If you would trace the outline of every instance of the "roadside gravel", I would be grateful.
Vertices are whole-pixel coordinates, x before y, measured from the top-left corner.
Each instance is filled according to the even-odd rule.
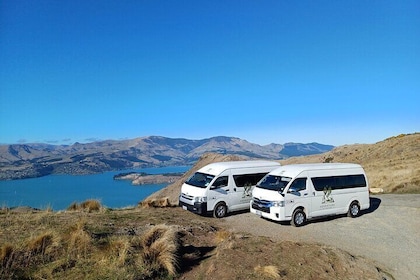
[[[304,242],[330,245],[344,250],[353,255],[366,257],[377,262],[379,266],[386,268],[397,279],[420,279],[420,194],[411,194],[403,195],[388,194],[371,196],[371,207],[360,216],[354,219],[342,216],[309,221],[307,225],[298,228],[291,226],[287,223],[278,223],[263,219],[249,212],[231,215],[221,220],[223,226],[233,231],[249,233],[258,236],[266,236],[274,240]]]

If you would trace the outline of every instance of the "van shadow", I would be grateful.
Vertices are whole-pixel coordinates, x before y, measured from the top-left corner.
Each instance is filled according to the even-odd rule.
[[[369,214],[375,212],[379,207],[381,203],[381,199],[374,197],[370,197],[370,207],[361,214]]]
[[[367,209],[361,211],[359,216],[364,216],[362,215],[370,214],[374,212],[379,208],[381,203],[381,199],[374,197],[370,197],[370,207]],[[324,216],[311,219],[306,222],[307,224],[324,222],[334,220],[342,218],[347,218],[347,214],[342,214],[338,215]],[[290,227],[290,222],[275,222],[282,225],[289,225]]]

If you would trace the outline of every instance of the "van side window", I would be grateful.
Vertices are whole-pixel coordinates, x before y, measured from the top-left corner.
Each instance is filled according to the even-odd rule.
[[[359,174],[357,175],[334,176],[322,177],[317,177],[311,178],[313,184],[316,191],[322,191],[326,188],[331,188],[332,190],[337,189],[343,189],[361,187],[366,187],[366,180],[364,174]]]
[[[220,176],[222,177],[218,177],[215,181],[212,186],[213,189],[228,186],[228,176]]]
[[[265,173],[257,173],[255,174],[249,174],[237,175],[233,175],[234,180],[237,187],[254,186],[267,174]]]
[[[306,182],[307,178],[296,178],[291,184],[289,188],[288,192],[297,192],[301,191],[306,190]]]

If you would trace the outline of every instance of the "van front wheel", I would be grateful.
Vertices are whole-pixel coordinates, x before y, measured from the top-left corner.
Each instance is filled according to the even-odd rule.
[[[303,210],[303,209],[299,209],[301,208],[295,210],[292,216],[291,224],[296,227],[299,227],[305,224],[306,220],[306,216]]]
[[[355,201],[353,202],[352,202],[349,208],[347,215],[349,217],[355,218],[356,217],[360,214],[360,208],[359,204]]]
[[[213,216],[216,218],[222,218],[226,216],[227,212],[227,206],[223,203],[221,202],[217,204],[214,209]]]

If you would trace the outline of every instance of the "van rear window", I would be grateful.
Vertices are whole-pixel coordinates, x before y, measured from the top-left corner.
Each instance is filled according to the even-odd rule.
[[[313,184],[316,191],[322,191],[326,188],[337,189],[341,189],[361,187],[366,187],[366,180],[364,174],[359,174],[357,175],[332,176],[324,177],[315,177],[311,178]]]

